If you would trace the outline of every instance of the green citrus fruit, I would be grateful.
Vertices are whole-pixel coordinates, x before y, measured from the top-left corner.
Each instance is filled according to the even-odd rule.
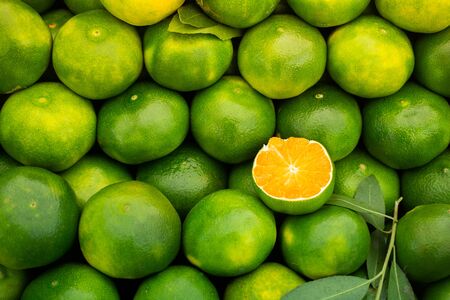
[[[131,174],[124,165],[103,155],[90,155],[88,154],[82,158],[74,165],[60,174],[69,184],[75,193],[76,195],[77,204],[81,210],[82,209],[90,197],[105,187],[115,183],[132,180]]]
[[[447,231],[450,227],[450,204],[430,204],[428,205],[421,205],[416,207],[407,213],[399,220],[397,229],[396,242],[396,247],[399,265],[409,278],[414,281],[421,282],[433,282],[450,276],[450,236]]]
[[[104,10],[93,10],[76,15],[64,24],[55,39],[53,50],[53,66],[60,80],[71,89],[77,93],[89,99],[103,99],[115,96],[127,89],[139,77],[143,64],[143,57],[140,38],[135,28],[115,18]]]
[[[315,84],[321,77],[325,69],[326,63],[326,42],[318,30],[293,15],[273,15],[247,31],[241,40],[238,51],[238,65],[241,73],[251,86],[264,95],[273,99],[282,99],[296,96]]]
[[[231,40],[221,40],[214,35],[206,34],[184,34],[169,32],[168,29],[171,19],[167,19],[153,26],[149,26],[145,33],[144,40],[144,51],[145,65],[151,77],[160,84],[166,87],[180,91],[190,91],[197,90],[208,87],[220,79],[230,66],[233,55],[233,48]]]
[[[275,9],[280,1],[281,0],[268,0],[250,1],[230,0],[226,1],[214,0],[196,0],[197,3],[203,10],[207,14],[212,18],[221,23],[237,28],[245,28],[250,27],[260,22],[269,16]]]
[[[256,192],[255,185],[253,180],[252,173],[253,161],[249,161],[231,166],[228,179],[228,187],[231,189],[235,189],[240,190],[249,194],[253,196],[258,197],[258,193]]]
[[[190,145],[182,145],[171,153],[159,159],[139,166],[137,174],[137,180],[143,181],[155,186],[167,197],[179,214],[183,218],[201,198],[215,191],[226,188],[227,174],[224,165],[209,156],[196,146]]]
[[[49,30],[39,14],[26,4],[21,1],[13,0],[4,0],[0,2],[0,61],[0,94],[11,93],[15,91],[29,86],[36,82],[45,71],[49,63],[52,44],[52,38]]]
[[[401,90],[394,94],[368,103],[363,109],[363,131],[362,136],[364,144],[370,153],[376,158],[390,167],[398,169],[406,169],[421,166],[427,163],[446,149],[450,141],[450,106],[444,98],[411,82],[405,85]]]
[[[56,9],[51,11],[50,11],[43,15],[42,17],[45,22],[47,25],[51,33],[53,40],[55,39],[56,35],[59,31],[60,29],[73,15],[69,10],[65,9]]]
[[[424,0],[375,0],[375,2],[378,12],[386,19],[390,21],[399,27],[413,32],[428,33],[437,32],[444,29],[450,25],[450,2],[446,0],[435,0],[431,2]]]
[[[19,299],[27,283],[27,275],[25,271],[21,270],[16,270],[10,269],[0,265],[0,294],[2,300],[15,300]]]
[[[371,0],[346,0],[342,1],[334,0],[331,1],[327,0],[288,0],[287,2],[297,15],[312,25],[318,27],[330,27],[344,24],[358,17],[365,9]]]
[[[203,273],[192,267],[177,265],[173,265],[161,272],[147,279],[140,285],[136,294],[134,300],[213,300],[219,300],[219,296],[217,290],[207,277]]]
[[[21,0],[26,3],[39,13],[45,12],[47,10],[53,6],[56,0]]]
[[[335,82],[348,92],[361,97],[372,98],[386,96],[397,92],[409,78],[414,68],[414,53],[410,42],[405,33],[387,21],[379,17],[370,15],[360,17],[353,21],[336,29],[328,38],[328,71]]]
[[[393,211],[395,202],[400,196],[400,180],[397,172],[393,169],[383,164],[372,157],[366,152],[356,148],[353,152],[343,159],[335,163],[336,173],[336,178],[334,190],[334,193],[344,195],[350,197],[354,197],[358,187],[362,180],[371,175],[376,177],[384,198],[386,213],[390,215]]]
[[[116,17],[132,25],[139,26],[143,26],[155,24],[174,13],[184,2],[184,0],[167,0],[163,1],[157,0],[129,0],[125,1],[119,0],[100,0],[103,6],[112,14]]]
[[[362,217],[358,214],[348,209],[340,207],[326,205],[314,213],[300,216],[289,216],[283,223],[281,229],[281,244],[283,256],[287,264],[294,270],[312,279],[341,274],[349,274],[357,270],[365,261],[368,255],[370,244],[370,234],[367,225]]]
[[[224,296],[224,300],[244,299],[251,300],[266,300],[281,299],[286,294],[301,284],[305,282],[300,276],[290,269],[278,263],[268,262],[261,265],[255,270],[237,278],[227,285]]]
[[[447,278],[436,282],[431,284],[427,286],[423,295],[422,300],[446,300],[450,299],[450,277],[447,277]]]
[[[100,110],[98,118],[98,126],[97,130],[98,142],[105,153],[118,161],[129,164],[136,164],[160,158],[175,150],[183,141],[188,133],[189,123],[189,109],[188,105],[182,96],[176,92],[162,87],[154,83],[146,82],[138,82],[123,93],[105,103]]]
[[[215,276],[237,276],[256,269],[267,257],[274,246],[276,237],[276,226],[274,217],[271,211],[256,198],[238,190],[227,189],[214,192],[203,198],[188,214],[183,225],[183,243],[185,255],[192,264],[204,271]]]
[[[4,172],[10,169],[21,165],[21,164],[12,158],[0,148],[0,175]]]
[[[164,195],[153,186],[137,181],[129,181],[113,184],[103,189],[90,198],[84,207],[79,224],[79,239],[82,252],[89,264],[111,277],[131,279],[140,278],[165,269],[175,257],[178,252],[180,244],[181,224],[180,219],[173,207]]]
[[[68,168],[81,158],[92,146],[95,141],[96,117],[94,109],[91,103],[77,95],[60,83],[38,83],[29,88],[17,92],[10,96],[0,111],[0,141],[5,151],[14,158],[25,165],[32,165],[46,168],[55,171],[60,171]]]
[[[197,93],[191,105],[191,129],[195,139],[206,153],[219,160],[228,163],[238,163],[252,158],[264,142],[273,134],[275,127],[275,111],[272,101],[257,92],[241,78],[236,76],[225,76],[212,86]]]
[[[401,204],[407,209],[409,210],[419,205],[437,203],[443,203],[450,204],[450,150],[447,150],[422,167],[412,169],[404,171],[401,176],[401,181],[402,195],[404,199]]]
[[[77,14],[91,10],[100,9],[104,8],[103,7],[103,6],[100,1],[101,0],[64,0],[65,5],[75,14]]]
[[[429,89],[446,97],[450,97],[450,69],[444,62],[450,61],[450,27],[438,33],[424,35],[417,40],[414,46],[416,61],[414,74],[417,80]]]
[[[59,176],[42,168],[32,167],[17,167],[4,172],[0,178],[0,239],[2,243],[0,250],[0,264],[13,269],[27,269],[47,265],[62,256],[71,246],[76,236],[79,213],[75,200],[75,196],[69,185]]]
[[[317,85],[298,96],[282,103],[279,107],[277,113],[277,130],[281,137],[286,138],[294,136],[315,140],[324,145],[331,157],[333,161],[339,160],[347,156],[357,145],[361,134],[362,126],[361,114],[357,102],[353,97],[334,86],[325,84],[317,84]]]
[[[86,299],[99,300],[104,299],[119,300],[120,298],[117,290],[111,279],[89,266],[77,263],[68,263],[49,269],[31,281],[27,286],[22,296],[21,300],[39,300],[58,299],[71,300]]]

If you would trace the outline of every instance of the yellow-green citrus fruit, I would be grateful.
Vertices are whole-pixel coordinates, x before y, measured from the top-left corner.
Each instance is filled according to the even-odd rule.
[[[55,39],[56,35],[59,31],[60,29],[73,15],[69,10],[65,9],[56,9],[51,11],[50,11],[43,15],[42,17],[45,22],[47,25],[51,33],[53,40]]]
[[[34,167],[17,167],[4,172],[0,178],[0,239],[2,243],[0,250],[0,264],[12,269],[22,270],[46,265],[61,257],[72,245],[76,236],[79,213],[75,200],[75,196],[69,185],[59,176],[45,169]]]
[[[195,204],[205,196],[215,191],[226,188],[227,178],[227,173],[224,165],[206,154],[200,148],[193,145],[182,145],[171,153],[159,159],[139,166],[137,174],[137,180],[149,183],[157,188],[167,197],[182,218],[195,206]]]
[[[397,260],[400,266],[410,280],[421,282],[433,282],[450,276],[450,236],[447,231],[450,227],[450,204],[430,204],[428,205],[421,205],[416,207],[407,213],[399,220],[397,230],[396,240]]]
[[[255,270],[237,278],[227,285],[224,295],[224,300],[246,299],[249,300],[266,300],[281,299],[286,294],[301,284],[305,282],[302,278],[293,271],[285,266],[278,263],[268,262],[261,265]]]
[[[294,137],[302,137],[317,141],[324,145],[333,161],[339,160],[347,156],[357,145],[361,134],[362,126],[361,114],[356,100],[350,95],[336,87],[331,85],[319,83],[300,95],[292,99],[287,100],[280,104],[277,113],[277,131],[282,138]]]
[[[120,300],[119,294],[113,282],[108,277],[89,266],[78,263],[67,263],[55,267],[48,270],[31,281],[27,286],[23,293],[21,300],[36,300],[61,299],[68,300],[91,299],[97,299]]]
[[[4,172],[10,169],[21,165],[21,164],[12,158],[0,148],[0,175]]]
[[[450,204],[450,150],[447,150],[425,165],[421,167],[403,171],[401,178],[401,185],[403,200],[400,205],[409,210],[419,205],[437,203],[443,203]]]
[[[410,42],[406,34],[389,22],[377,16],[360,16],[353,21],[336,29],[328,38],[328,71],[335,82],[348,92],[358,96],[368,98],[383,97],[397,92],[409,78],[414,69],[414,53]]]
[[[101,0],[64,0],[65,5],[75,14],[77,14],[91,10],[100,9],[104,8],[103,7],[103,6],[100,1]]]
[[[45,12],[47,10],[53,6],[56,0],[21,0],[30,6],[36,11],[39,13]]]
[[[375,0],[376,7],[381,16],[390,21],[399,27],[413,32],[426,33],[430,33],[437,32],[444,29],[450,25],[450,2],[446,0],[435,0],[431,2],[424,0]]]
[[[183,141],[188,133],[189,125],[189,109],[188,105],[182,96],[176,92],[162,87],[154,83],[146,82],[138,82],[120,95],[110,100],[103,105],[99,112],[97,133],[98,137],[98,143],[105,153],[118,161],[129,164],[137,164],[163,157],[177,148]]]
[[[77,204],[81,210],[90,197],[105,187],[115,183],[132,180],[132,176],[125,166],[116,161],[109,158],[103,155],[95,154],[87,154],[74,165],[60,174],[69,184],[75,193],[76,195]]]
[[[424,300],[446,300],[450,299],[450,277],[446,277],[448,278],[441,280],[434,283],[429,284],[426,288],[422,298]]]
[[[200,271],[190,266],[174,265],[147,279],[140,285],[136,294],[133,299],[136,300],[147,300],[151,299],[158,300],[219,300],[219,296],[217,290],[207,277]]]
[[[295,13],[310,24],[317,27],[330,27],[344,24],[358,17],[366,8],[371,0],[295,0],[287,0],[289,6],[293,9]]]
[[[202,89],[207,87],[219,80],[229,67],[231,63],[233,55],[233,48],[231,40],[222,40],[213,35],[207,34],[184,34],[169,32],[168,29],[171,19],[167,19],[153,26],[149,26],[145,33],[144,40],[144,58],[146,68],[150,75],[155,81],[163,86],[180,91],[190,91]]]
[[[26,4],[21,1],[13,0],[2,0],[0,6],[0,94],[7,94],[29,86],[36,82],[45,71],[49,63],[50,59],[52,43],[52,38],[49,30],[39,14]]]
[[[143,57],[140,38],[135,28],[115,18],[104,10],[93,10],[76,15],[64,24],[55,39],[52,56],[53,60],[53,66],[59,79],[71,89],[82,96],[91,99],[104,99],[118,95],[128,88],[138,77],[143,65]]]
[[[204,151],[218,160],[228,163],[239,163],[252,158],[264,142],[271,137],[275,129],[275,111],[272,101],[260,94],[241,78],[236,76],[225,76],[212,86],[197,93],[191,105],[191,129],[195,139]]]
[[[29,88],[17,92],[10,96],[0,111],[0,141],[5,151],[15,159],[23,164],[37,166],[56,171],[60,171],[70,167],[89,151],[95,141],[96,117],[92,103],[74,93],[60,83],[38,83]]]
[[[232,166],[229,172],[228,183],[228,187],[231,189],[237,189],[247,193],[256,197],[258,197],[258,193],[256,192],[255,185],[253,180],[252,173],[253,161],[249,160],[251,161],[244,162],[240,164],[236,164]]]
[[[140,278],[165,269],[175,257],[180,247],[181,221],[174,208],[163,194],[153,186],[137,181],[129,181],[114,184],[106,187],[90,198],[82,211],[79,227],[79,239],[82,252],[89,264],[110,277],[130,279]]]
[[[417,39],[415,43],[414,48],[416,59],[414,74],[417,80],[426,87],[439,94],[446,97],[450,97],[450,69],[445,62],[450,61],[450,27],[446,27],[448,28],[438,33],[424,35]]]
[[[429,162],[448,147],[450,140],[450,106],[444,98],[410,81],[399,91],[392,95],[367,103],[362,110],[363,118],[363,142],[370,154],[385,164],[396,169],[407,169],[421,166]]]
[[[264,95],[273,99],[283,99],[296,96],[315,84],[321,77],[325,69],[326,63],[326,43],[318,29],[311,26],[295,16],[289,15],[273,15],[247,31],[241,40],[238,51],[238,63],[239,69],[244,79],[248,81],[251,86]]]
[[[397,172],[393,169],[383,164],[372,157],[366,152],[360,149],[355,149],[353,152],[343,159],[335,163],[336,173],[336,178],[335,182],[334,193],[344,195],[350,197],[354,197],[358,187],[362,180],[371,175],[375,177],[378,183],[384,198],[386,213],[390,215],[393,211],[395,202],[400,196],[400,180]]]
[[[238,0],[230,0],[226,1],[216,0],[196,0],[197,4],[202,8],[202,10],[212,18],[221,23],[237,28],[245,28],[250,27],[260,22],[269,16],[276,8],[280,1],[281,0],[262,0],[254,1],[244,0],[246,1]]]
[[[274,246],[276,238],[276,226],[274,217],[271,211],[261,203],[259,199],[238,190],[227,189],[214,192],[203,198],[188,214],[183,225],[183,240],[184,252],[187,258],[193,265],[210,274],[217,276],[238,276],[256,269],[267,257]]]
[[[184,0],[166,0],[162,1],[158,0],[129,0],[125,1],[121,0],[100,0],[103,6],[112,14],[116,17],[132,25],[139,26],[143,26],[155,24],[174,13],[184,2]]]
[[[367,225],[362,217],[358,214],[348,209],[340,207],[327,205],[313,213],[300,216],[290,216],[286,218],[281,227],[281,244],[283,256],[287,264],[294,270],[304,275],[309,278],[314,279],[341,274],[340,275],[349,274],[357,270],[365,261],[368,255],[370,244],[370,234]]]
[[[0,294],[3,300],[15,300],[19,299],[27,283],[27,276],[26,271],[20,270],[15,270],[7,268],[4,266],[0,265]]]

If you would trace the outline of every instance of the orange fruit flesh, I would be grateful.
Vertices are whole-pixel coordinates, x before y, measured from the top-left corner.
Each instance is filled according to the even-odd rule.
[[[258,153],[254,160],[253,175],[256,185],[268,195],[272,197],[287,200],[296,200],[309,199],[321,193],[331,183],[333,170],[331,160],[326,150],[320,143],[302,138],[297,138],[291,137],[287,139],[283,139],[276,137],[272,137],[267,144]]]

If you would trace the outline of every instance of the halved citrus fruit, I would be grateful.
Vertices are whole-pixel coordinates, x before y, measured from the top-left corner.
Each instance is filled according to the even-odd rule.
[[[330,157],[324,146],[318,142],[304,138],[292,137],[286,139],[282,139],[278,137],[271,137],[267,145],[262,147],[255,157],[252,170],[253,179],[257,187],[257,191],[260,197],[268,207],[277,212],[295,215],[310,213],[318,209],[326,202],[333,192],[334,186],[334,166]]]

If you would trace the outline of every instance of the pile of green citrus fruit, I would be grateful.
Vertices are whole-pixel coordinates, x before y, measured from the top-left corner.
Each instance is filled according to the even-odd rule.
[[[450,6],[449,0],[164,0],[0,0],[0,300],[27,299],[136,299],[238,299],[386,299],[450,299]],[[366,291],[358,296],[349,289],[331,297],[337,283],[367,278]],[[384,217],[381,229],[374,217]]]

